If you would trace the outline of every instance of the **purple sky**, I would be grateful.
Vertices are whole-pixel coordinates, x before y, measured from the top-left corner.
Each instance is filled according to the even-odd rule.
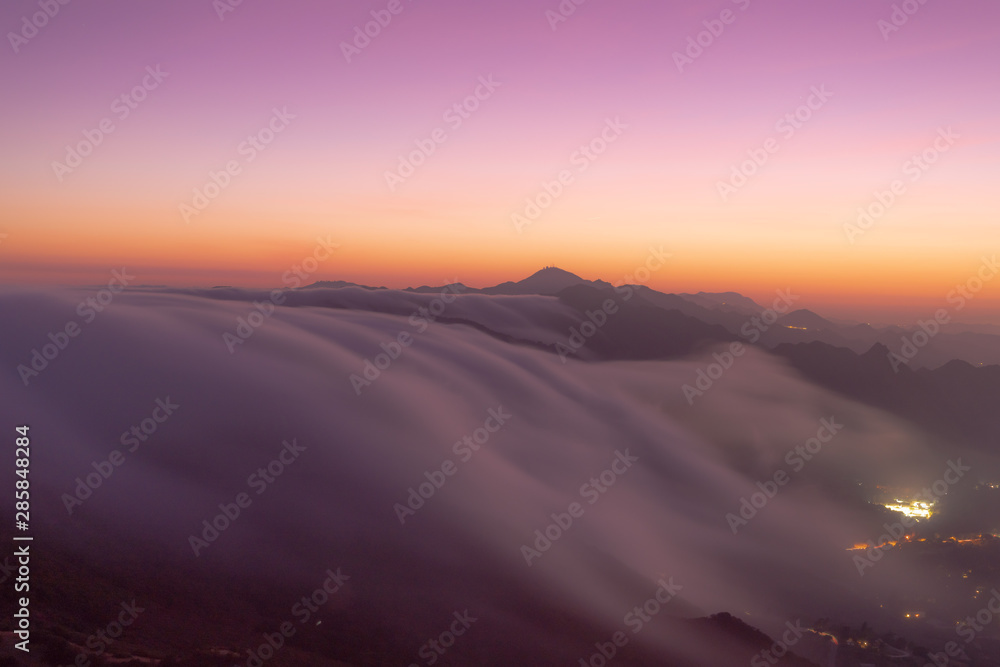
[[[343,243],[343,253],[323,276],[401,286],[456,278],[474,285],[521,277],[547,263],[608,280],[635,267],[651,242],[670,245],[677,263],[652,286],[677,291],[737,289],[757,296],[794,283],[812,298],[833,304],[873,297],[933,310],[953,284],[972,274],[995,240],[998,91],[996,70],[1000,7],[995,2],[925,3],[897,31],[885,31],[895,6],[888,1],[800,2],[584,2],[565,22],[549,23],[559,2],[474,3],[402,0],[388,25],[347,63],[341,45],[390,3],[244,2],[221,16],[211,1],[68,3],[26,42],[13,36],[40,5],[19,0],[0,9],[8,44],[0,68],[5,87],[0,198],[10,217],[0,225],[0,280],[7,282],[91,282],[124,261],[155,283],[270,283],[323,232]],[[931,147],[940,129],[951,127],[958,138],[872,228],[853,238],[846,226],[901,174],[907,159]],[[447,137],[406,181],[391,189],[385,176],[438,127]],[[513,220],[567,167],[574,179],[553,205],[523,230]],[[251,164],[239,150],[242,141],[266,127],[276,107],[295,117]],[[584,172],[573,165],[572,156],[617,117],[627,128]],[[724,197],[719,186],[771,137],[778,149],[747,183]],[[185,218],[183,208],[232,159],[242,170],[205,209]],[[115,126],[72,173],[60,173],[56,165],[107,117]],[[155,65],[169,75],[122,119],[112,101],[133,89]],[[499,84],[458,127],[448,127],[444,114],[491,76]],[[809,102],[814,88],[831,93],[791,135],[780,132],[777,123]],[[675,56],[702,33],[703,53],[679,69]],[[729,19],[711,40],[704,23]],[[992,284],[979,303],[997,298]]]

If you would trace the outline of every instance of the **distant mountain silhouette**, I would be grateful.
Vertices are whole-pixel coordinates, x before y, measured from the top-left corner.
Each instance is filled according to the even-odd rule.
[[[772,351],[787,359],[810,380],[852,398],[894,413],[939,435],[964,441],[971,446],[992,449],[1000,438],[1000,413],[995,409],[996,397],[1000,395],[1000,366],[975,367],[963,361],[954,360],[937,369],[912,370],[906,365],[900,366],[897,374],[889,360],[889,348],[879,342],[864,354],[818,342],[796,344],[781,344]]]
[[[570,272],[554,267],[547,267],[518,282],[505,282],[493,287],[485,288],[479,291],[485,294],[512,295],[527,295],[531,294],[544,295],[554,295],[567,288],[578,285],[589,285],[603,287],[610,287],[611,285],[603,281],[588,281]]]
[[[382,287],[374,287],[341,280],[334,281],[318,281],[309,285],[304,286],[302,289],[316,288],[330,288],[337,289],[349,287],[360,287],[366,289],[373,290],[378,289],[383,290],[388,288]]]
[[[751,299],[735,292],[710,293],[706,292],[699,292],[695,294],[688,294],[684,293],[676,295],[682,298],[705,308],[737,312],[750,315],[761,312],[764,308]]]
[[[446,291],[458,294],[479,292],[480,290],[469,287],[460,282],[445,285],[433,286],[424,285],[419,287],[407,287],[404,291],[419,293],[430,293],[439,294]]]
[[[576,285],[558,293],[559,300],[578,310],[585,318],[587,312],[601,311],[603,304],[610,299],[615,301],[617,309],[586,343],[586,354],[594,354],[606,359],[639,359],[670,358],[692,353],[710,343],[737,340],[735,336],[722,326],[711,324],[676,310],[664,309],[637,295],[628,300],[611,288],[599,288],[588,285]],[[678,298],[673,295],[660,295]]]
[[[777,322],[780,326],[801,328],[808,330],[830,330],[839,328],[834,323],[824,318],[809,310],[803,309],[798,309],[787,314],[779,318]]]
[[[863,355],[877,343],[898,353],[905,340],[921,330],[914,326],[905,327],[893,326],[876,328],[870,325],[830,320],[808,309],[798,309],[783,315],[760,331],[758,344],[771,350],[782,345],[819,342]],[[733,339],[745,338],[747,325],[766,308],[737,292],[682,294],[663,293],[643,285],[632,285],[629,290],[648,305],[667,311],[675,311],[706,324],[724,327]],[[936,368],[959,358],[977,367],[1000,363],[1000,336],[995,333],[1000,327],[952,323],[942,327],[910,362],[911,369]],[[603,280],[587,280],[571,272],[553,266],[544,268],[519,281],[507,281],[491,287],[477,288],[458,283],[454,285],[410,287],[403,291],[431,294],[448,290],[455,293],[518,296],[538,295],[555,296],[570,288],[581,286],[609,291],[613,285]],[[359,287],[370,290],[383,289],[344,281],[320,281],[306,287],[333,289]],[[644,346],[633,340],[645,353],[659,355],[670,346],[662,344]],[[707,340],[719,340],[717,332]]]

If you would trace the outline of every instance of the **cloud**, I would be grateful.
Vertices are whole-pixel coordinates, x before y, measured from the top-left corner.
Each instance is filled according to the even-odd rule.
[[[516,655],[582,655],[608,632],[621,629],[624,613],[651,595],[661,577],[673,577],[684,589],[669,611],[692,616],[727,611],[766,630],[794,618],[871,611],[858,593],[859,579],[845,547],[870,535],[877,525],[862,503],[846,499],[835,480],[889,475],[920,476],[934,463],[920,434],[896,420],[807,383],[776,359],[752,349],[693,407],[680,392],[702,360],[562,364],[556,355],[502,341],[474,327],[437,323],[416,334],[407,316],[436,295],[358,290],[315,290],[293,294],[234,355],[221,340],[267,293],[230,290],[225,294],[142,289],[123,293],[25,388],[15,368],[71,318],[86,290],[0,291],[0,315],[6,324],[0,354],[5,422],[30,422],[33,439],[33,496],[49,537],[85,558],[105,558],[79,541],[81,532],[121,536],[130,545],[157,543],[180,567],[235,573],[275,584],[290,596],[315,587],[316,574],[336,565],[351,575],[352,591],[409,641],[433,635],[452,611],[467,608],[480,616],[474,630],[483,641],[517,637]],[[571,315],[548,297],[490,298],[478,295],[457,300],[446,314],[533,340],[551,340]],[[294,438],[307,449],[244,512],[198,560],[187,541],[222,504],[247,491],[247,477],[276,457],[284,440]],[[181,407],[70,517],[60,498],[120,444],[121,434],[150,414],[156,398],[167,396]],[[833,416],[845,428],[735,536],[725,518],[779,468],[791,470],[785,454],[815,435],[821,419]],[[402,330],[414,333],[414,343],[359,397],[348,379]],[[393,508],[448,459],[458,470],[403,526]],[[584,512],[529,568],[520,548],[576,501]],[[512,418],[466,461],[456,453],[455,443],[482,426],[488,410],[501,406]],[[639,460],[592,503],[580,490],[626,450]],[[875,593],[903,593],[914,571],[880,579]],[[633,640],[655,652],[661,639],[650,631]],[[538,622],[551,613],[571,620],[556,629]],[[580,628],[595,628],[589,644]]]

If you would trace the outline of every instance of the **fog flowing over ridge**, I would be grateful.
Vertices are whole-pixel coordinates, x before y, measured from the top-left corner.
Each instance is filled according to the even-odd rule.
[[[86,323],[76,309],[88,290],[0,290],[3,422],[31,424],[34,518],[46,539],[85,560],[97,558],[106,541],[152,549],[178,572],[222,573],[267,587],[278,608],[318,586],[326,570],[341,568],[351,579],[326,610],[332,613],[359,609],[405,652],[447,628],[452,612],[467,610],[479,620],[444,661],[485,654],[525,664],[574,664],[619,629],[646,655],[699,655],[704,646],[669,643],[652,627],[633,633],[623,619],[667,580],[680,589],[661,613],[695,618],[726,611],[769,633],[789,622],[842,613],[878,619],[877,595],[899,596],[922,572],[898,569],[877,579],[860,577],[846,546],[879,536],[881,521],[843,490],[843,480],[933,482],[947,466],[920,431],[895,418],[808,383],[780,359],[750,347],[720,382],[691,405],[681,390],[716,351],[681,360],[603,362],[565,361],[546,349],[563,339],[580,315],[553,297],[458,295],[436,321],[419,313],[437,297],[413,292],[315,289],[292,294],[240,343],[225,341],[270,293],[250,290],[129,290]],[[253,503],[196,556],[189,539],[241,491]],[[114,449],[124,451],[124,463],[70,514],[64,497]],[[781,468],[792,477],[735,535],[728,517]],[[18,369],[71,320],[82,330],[26,384]],[[180,406],[133,453],[125,450],[122,434],[151,414],[159,398]],[[246,480],[294,440],[303,450],[259,493]],[[790,466],[788,454],[814,436],[825,422],[842,426],[799,471]],[[577,502],[583,511],[542,551],[536,535]],[[412,339],[385,368],[365,376],[366,362],[390,351],[402,332]],[[409,492],[432,479],[445,480],[417,509],[405,512]],[[469,443],[489,420],[498,429],[473,448]],[[591,485],[607,469],[614,484]],[[455,473],[435,476],[450,459]]]

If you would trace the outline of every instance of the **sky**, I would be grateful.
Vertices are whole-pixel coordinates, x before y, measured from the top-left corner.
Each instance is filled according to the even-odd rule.
[[[0,7],[0,82],[0,284],[100,284],[126,266],[139,284],[281,286],[283,275],[312,254],[319,238],[340,245],[307,278],[401,287],[459,281],[478,287],[521,278],[551,264],[589,278],[618,282],[644,264],[652,246],[673,256],[646,284],[667,292],[738,291],[763,303],[778,289],[792,288],[807,306],[828,315],[909,323],[948,305],[947,293],[973,278],[997,248],[1000,83],[995,74],[1000,38],[1000,5],[990,1],[847,0],[835,3],[746,0],[703,2],[509,0],[505,3],[411,0],[336,3],[185,0],[163,3],[14,0]],[[999,281],[985,282],[961,314],[961,320],[1000,323]]]

